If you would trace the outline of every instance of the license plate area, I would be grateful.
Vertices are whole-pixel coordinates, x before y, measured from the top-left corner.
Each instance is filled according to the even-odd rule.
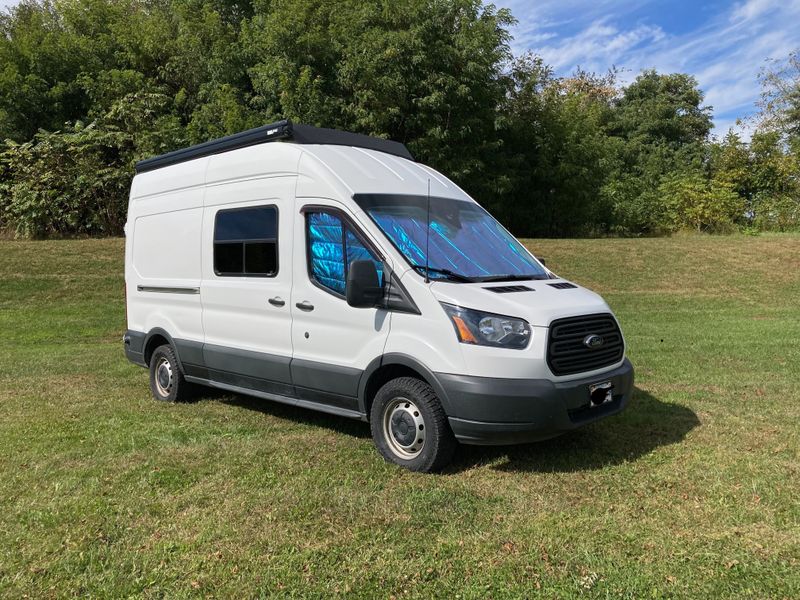
[[[589,398],[591,407],[598,407],[613,401],[613,390],[614,386],[610,380],[589,385]]]

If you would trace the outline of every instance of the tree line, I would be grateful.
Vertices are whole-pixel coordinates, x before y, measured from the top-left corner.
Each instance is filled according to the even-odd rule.
[[[721,140],[711,138],[712,114],[695,79],[688,74],[645,71],[623,86],[615,70],[600,74],[580,70],[562,77],[535,55],[514,56],[510,49],[511,12],[473,0],[25,0],[0,17],[0,202],[0,228],[24,237],[121,234],[134,164],[137,160],[284,118],[298,122],[386,137],[405,143],[418,159],[449,175],[520,236],[659,235],[686,228],[699,231],[784,230],[800,228],[800,59],[795,52],[762,73],[762,106],[749,142],[731,132]]]

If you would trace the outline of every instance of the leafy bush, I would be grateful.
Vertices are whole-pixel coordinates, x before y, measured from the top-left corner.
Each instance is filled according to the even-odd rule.
[[[656,190],[648,188],[639,179],[629,176],[612,181],[603,188],[602,193],[612,205],[614,217],[613,233],[626,236],[643,234],[650,235],[659,235],[669,231],[669,227],[666,222],[666,207],[662,197]]]
[[[17,234],[26,237],[41,237],[83,234],[96,235],[119,235],[124,224],[125,214],[125,200],[131,178],[121,166],[131,137],[118,131],[103,131],[91,127],[51,133],[43,132],[37,133],[32,141],[22,144],[8,143],[0,157],[9,182],[4,186],[0,195],[0,221],[14,228]]]
[[[787,194],[780,194],[761,198],[758,201],[759,210],[754,219],[753,223],[760,231],[790,231],[800,229],[800,197]]]
[[[667,208],[668,218],[673,230],[690,229],[700,232],[722,233],[732,231],[734,222],[744,216],[745,206],[744,201],[733,189],[729,183],[709,179],[699,172],[668,176],[659,187],[659,191]]]
[[[127,200],[136,159],[165,152],[185,143],[179,123],[174,117],[163,115],[166,98],[159,93],[134,93],[117,100],[102,118],[87,126],[80,123],[55,132],[39,131],[31,141],[21,144],[8,141],[0,155],[0,226],[12,229],[18,236],[39,238],[53,236],[96,235],[121,235],[126,218]]]

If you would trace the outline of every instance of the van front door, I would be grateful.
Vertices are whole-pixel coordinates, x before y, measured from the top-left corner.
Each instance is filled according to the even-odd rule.
[[[358,410],[358,388],[361,377],[368,364],[383,353],[389,330],[391,313],[383,309],[350,307],[345,300],[345,284],[348,266],[353,260],[374,259],[382,279],[385,258],[381,256],[375,244],[341,205],[332,201],[315,201],[304,206],[295,218],[294,239],[294,274],[291,300],[293,356],[291,374],[298,398],[352,411]]]

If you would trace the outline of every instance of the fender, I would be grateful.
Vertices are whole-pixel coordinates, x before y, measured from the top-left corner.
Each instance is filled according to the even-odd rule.
[[[358,395],[358,404],[360,412],[366,416],[367,409],[366,387],[372,375],[382,367],[393,365],[403,366],[411,369],[418,373],[426,383],[431,386],[439,399],[447,415],[452,415],[451,406],[448,397],[436,374],[414,357],[401,353],[388,353],[372,360],[363,373],[359,382]]]
[[[152,329],[146,334],[143,346],[143,353],[145,353],[150,341],[155,335],[159,335],[167,339],[169,343],[172,347],[181,370],[185,372],[183,366],[178,348],[174,340],[170,334],[160,327],[157,327]]]

